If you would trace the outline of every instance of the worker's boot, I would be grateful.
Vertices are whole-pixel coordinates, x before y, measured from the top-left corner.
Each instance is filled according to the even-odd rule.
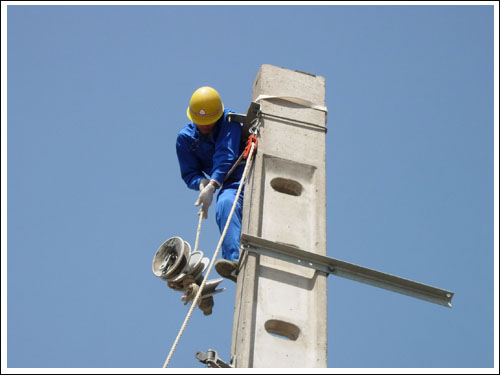
[[[223,277],[227,278],[235,282],[237,281],[237,277],[239,270],[237,261],[232,261],[224,259],[219,259],[215,264],[215,268],[218,273]]]

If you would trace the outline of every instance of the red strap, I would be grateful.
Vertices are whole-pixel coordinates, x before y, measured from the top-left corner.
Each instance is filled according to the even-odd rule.
[[[254,149],[256,149],[257,148],[258,140],[256,136],[252,134],[250,135],[249,135],[243,155],[243,159],[247,159],[248,156],[251,148],[252,143],[256,144],[255,145]]]

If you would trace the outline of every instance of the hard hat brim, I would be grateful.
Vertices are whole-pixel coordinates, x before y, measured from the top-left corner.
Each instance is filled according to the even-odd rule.
[[[222,116],[224,112],[224,106],[222,103],[222,108],[220,112],[216,115],[209,117],[198,117],[192,114],[190,110],[190,107],[188,106],[186,113],[189,120],[193,122],[194,124],[202,126],[207,125],[209,125],[218,121]]]

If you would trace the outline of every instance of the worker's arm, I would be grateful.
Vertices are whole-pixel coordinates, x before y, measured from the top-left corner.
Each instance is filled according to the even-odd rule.
[[[226,175],[238,158],[239,154],[241,127],[240,123],[223,121],[221,129],[217,137],[213,159],[213,166],[211,175],[211,179],[217,181],[220,187],[223,182]]]
[[[196,157],[190,150],[190,146],[192,142],[190,138],[182,134],[177,137],[176,146],[176,150],[180,168],[182,178],[188,187],[189,188],[195,190],[199,190],[201,180],[205,178],[202,172],[202,165]]]

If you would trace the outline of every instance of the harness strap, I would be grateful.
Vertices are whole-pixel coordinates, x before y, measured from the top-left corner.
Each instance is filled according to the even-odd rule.
[[[279,99],[283,100],[303,106],[307,108],[309,108],[321,111],[327,113],[327,107],[322,105],[316,104],[312,102],[305,99],[300,98],[291,96],[277,96],[261,94],[253,101],[258,102],[261,100],[275,99]]]

